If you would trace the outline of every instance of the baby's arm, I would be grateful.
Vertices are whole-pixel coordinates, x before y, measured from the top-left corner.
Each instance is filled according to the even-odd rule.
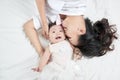
[[[71,46],[73,50],[73,54],[72,58],[75,62],[76,61],[82,58],[82,54],[80,50],[72,45]]]
[[[46,16],[45,7],[45,1],[47,0],[36,0],[36,3],[39,11],[42,24],[42,33],[44,37],[47,37],[48,35],[48,25]]]
[[[40,63],[38,67],[37,68],[33,68],[34,71],[38,71],[39,72],[40,71],[41,73],[42,70],[48,62],[51,54],[48,48],[46,48],[44,53],[40,60]]]

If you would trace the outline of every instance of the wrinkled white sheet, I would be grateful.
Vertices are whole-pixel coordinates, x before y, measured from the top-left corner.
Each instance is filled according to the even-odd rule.
[[[35,80],[38,75],[38,73],[32,71],[31,68],[37,65],[38,61],[38,56],[36,52],[29,42],[27,38],[26,38],[22,28],[23,24],[34,15],[37,14],[38,14],[35,8],[34,4],[34,0],[1,0],[0,3],[0,80]],[[118,29],[118,33],[120,33],[120,24],[119,20],[120,16],[120,4],[119,6],[120,1],[118,0],[88,0],[88,6],[86,16],[87,16],[94,21],[103,17],[106,17],[110,19],[110,22],[116,24]],[[92,79],[90,80],[98,80],[94,78],[98,77],[96,78],[100,77],[99,80],[115,80],[120,80],[119,74],[117,73],[120,73],[120,68],[119,70],[120,65],[119,63],[120,59],[119,50],[120,45],[120,41],[118,40],[114,42],[116,49],[111,53],[114,53],[114,55],[110,53],[110,55],[107,55],[101,58],[99,61],[105,61],[103,65],[100,66],[104,66],[107,68],[112,67],[113,71],[113,72],[109,73],[112,75],[106,75],[99,76],[97,73],[93,75],[91,75],[88,77],[92,76]],[[91,66],[91,64],[96,66],[95,61],[97,62],[97,58],[93,58],[95,59],[89,61]],[[90,72],[89,71],[86,75],[90,74]],[[111,63],[109,63],[109,61],[114,61]],[[102,73],[104,74],[105,73],[107,74],[106,71]],[[87,69],[91,69],[91,70],[93,69],[89,68]],[[90,66],[88,65],[87,65],[88,67]]]

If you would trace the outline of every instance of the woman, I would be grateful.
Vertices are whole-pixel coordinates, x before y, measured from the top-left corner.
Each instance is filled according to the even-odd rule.
[[[112,26],[110,26],[107,19],[103,19],[94,23],[94,25],[92,24],[90,20],[86,19],[85,22],[86,26],[86,30],[85,27],[77,26],[80,25],[84,26],[84,20],[82,20],[83,16],[75,17],[77,16],[66,16],[66,17],[62,23],[63,26],[66,34],[72,44],[80,49],[83,55],[89,57],[95,57],[90,59],[85,57],[82,57],[82,59],[77,61],[76,63],[78,64],[79,68],[78,72],[79,74],[78,76],[82,78],[84,79],[82,80],[112,80],[114,79],[119,80],[120,78],[118,74],[120,73],[119,69],[117,66],[113,66],[116,65],[116,60],[117,62],[117,64],[120,65],[119,61],[120,57],[119,59],[120,56],[116,55],[117,54],[107,55],[103,56],[108,51],[112,50],[114,49],[110,48],[112,41],[116,38],[115,33],[116,32],[113,28],[112,30]],[[31,19],[29,22],[24,25],[24,29],[27,35],[37,51],[40,55],[42,55],[41,52],[43,50],[41,50],[39,41],[37,33],[34,27],[33,22]],[[101,56],[103,57],[96,57],[94,56]],[[72,39],[75,38],[75,41]],[[75,43],[72,42],[74,41]]]

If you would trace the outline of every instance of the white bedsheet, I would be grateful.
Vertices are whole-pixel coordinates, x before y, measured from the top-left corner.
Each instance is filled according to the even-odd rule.
[[[23,31],[22,27],[26,20],[27,21],[33,15],[38,14],[35,8],[34,4],[34,0],[1,0],[0,3],[0,80],[35,80],[38,75],[38,73],[32,71],[31,68],[37,65],[38,61],[38,56],[36,52],[27,39]],[[111,23],[115,23],[116,24],[118,29],[118,33],[120,33],[120,21],[119,23],[120,15],[120,4],[119,6],[120,1],[118,0],[88,0],[88,7],[86,16],[87,16],[94,21],[103,17],[105,17],[109,18]],[[116,49],[112,52],[114,55],[112,54],[104,56],[101,60],[102,61],[106,60],[104,61],[106,62],[102,65],[106,67],[111,67],[113,68],[113,72],[112,75],[107,75],[108,77],[112,77],[108,79],[111,80],[120,80],[119,74],[116,73],[120,73],[120,68],[119,70],[120,65],[119,63],[120,59],[119,50],[120,45],[120,41],[118,40],[114,42],[115,44]],[[109,78],[103,78],[106,76],[100,76],[102,77],[98,80],[106,80]],[[114,65],[110,64],[109,62],[110,60],[115,62]],[[98,59],[93,58],[95,59],[88,61],[91,62]],[[96,75],[99,75],[97,74],[95,74],[92,76],[96,78]],[[97,65],[94,63],[92,63],[92,65]],[[95,80],[93,77],[91,80]],[[102,5],[105,4],[105,6]],[[114,69],[115,67],[115,71]],[[114,57],[111,57],[112,56]]]
[[[0,3],[0,80],[34,80],[36,78],[37,74],[30,69],[35,66],[36,66],[38,60],[38,56],[36,52],[31,45],[28,40],[25,36],[24,32],[23,31],[23,27],[22,29],[23,23],[27,20],[33,15],[35,10],[34,9],[34,5],[33,1],[35,0],[1,0]]]

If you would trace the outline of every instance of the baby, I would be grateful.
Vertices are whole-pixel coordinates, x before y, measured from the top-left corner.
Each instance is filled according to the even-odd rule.
[[[50,26],[49,31],[49,39],[50,43],[48,47],[46,48],[44,53],[42,57],[41,58],[40,63],[38,68],[33,68],[33,70],[42,72],[40,74],[40,75],[39,79],[42,80],[52,80],[56,78],[58,79],[56,80],[63,78],[63,77],[60,77],[61,74],[62,76],[62,74],[67,72],[68,70],[72,72],[70,73],[69,71],[66,75],[65,73],[64,78],[66,78],[65,75],[67,76],[67,80],[69,78],[71,78],[68,76],[73,75],[71,76],[72,78],[70,79],[74,78],[72,76],[74,76],[73,72],[74,74],[74,72],[70,70],[74,70],[74,66],[76,66],[72,64],[75,64],[74,60],[72,60],[73,54],[73,49],[71,45],[66,39],[63,28],[61,28],[63,27],[59,25],[55,25],[55,23],[52,24],[48,25]],[[51,60],[48,64],[48,62],[51,57]]]

